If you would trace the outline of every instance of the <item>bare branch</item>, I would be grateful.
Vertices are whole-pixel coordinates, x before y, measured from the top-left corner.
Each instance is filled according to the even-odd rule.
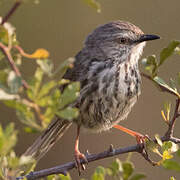
[[[3,19],[1,23],[2,26],[5,22],[9,21],[8,20],[14,13],[20,5],[22,2],[21,0],[16,0],[16,1],[12,7]]]
[[[106,151],[98,153],[99,154],[91,154],[87,153],[86,156],[88,163],[102,159],[108,158],[111,157],[118,155],[127,153],[132,152],[137,152],[141,154],[145,159],[153,165],[156,165],[155,161],[154,164],[152,162],[147,155],[147,153],[143,154],[145,153],[141,151],[145,148],[138,144],[139,145],[137,145],[131,146],[123,148],[114,149],[112,145]],[[61,174],[66,175],[66,173],[76,167],[75,162],[68,162],[68,163],[50,168],[32,172],[25,176],[21,177],[17,177],[16,180],[18,180],[22,179],[26,177],[28,180],[32,180],[45,177],[50,175],[57,174]],[[162,141],[167,141],[169,140],[175,143],[180,143],[180,139],[172,137],[168,138],[164,136],[164,137],[161,138]],[[85,161],[81,159],[80,163],[85,163]],[[155,139],[152,141],[156,141]]]
[[[7,47],[3,44],[0,42],[0,48],[4,54],[6,56],[9,63],[12,69],[15,73],[17,76],[22,78],[22,76],[19,70],[16,66],[10,52],[8,47]],[[22,79],[22,83],[24,88],[27,89],[28,89],[29,86],[28,85],[26,81]]]

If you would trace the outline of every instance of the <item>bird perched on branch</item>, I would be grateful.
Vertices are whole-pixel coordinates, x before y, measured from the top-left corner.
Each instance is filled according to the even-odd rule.
[[[79,140],[80,128],[83,127],[95,132],[99,132],[108,130],[113,127],[117,128],[131,135],[136,137],[138,144],[143,141],[144,136],[138,133],[118,125],[119,121],[126,119],[129,113],[136,102],[140,93],[141,78],[138,66],[138,61],[142,53],[146,41],[159,39],[159,36],[155,35],[149,35],[145,34],[136,26],[128,22],[118,21],[113,21],[97,28],[86,38],[83,49],[75,56],[74,68],[68,70],[64,76],[64,78],[73,81],[79,81],[81,85],[80,94],[73,106],[79,108],[80,113],[78,118],[72,121],[77,124],[77,134],[75,142],[75,159],[79,172],[84,169],[84,165],[80,163],[81,158],[87,161],[85,155],[79,151]],[[44,132],[25,153],[24,155],[29,155],[38,160],[53,146],[70,126],[73,122],[57,118],[49,126]]]

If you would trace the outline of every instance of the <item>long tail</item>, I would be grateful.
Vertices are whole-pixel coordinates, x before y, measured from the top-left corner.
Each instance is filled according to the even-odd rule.
[[[53,146],[64,134],[66,130],[70,127],[72,123],[66,120],[57,119],[53,121],[43,133],[40,137],[38,137],[32,145],[32,146],[29,147],[23,155],[28,156],[30,156],[37,161],[41,159]]]

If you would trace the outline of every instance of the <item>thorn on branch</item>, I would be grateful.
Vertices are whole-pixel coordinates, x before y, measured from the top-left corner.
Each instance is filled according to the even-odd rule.
[[[112,144],[110,144],[110,146],[108,150],[110,153],[114,153],[114,148]]]
[[[89,156],[90,154],[88,150],[86,150],[85,156]]]

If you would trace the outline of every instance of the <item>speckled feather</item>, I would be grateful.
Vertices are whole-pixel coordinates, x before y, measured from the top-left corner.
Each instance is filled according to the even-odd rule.
[[[146,42],[136,43],[136,41],[143,33],[140,29],[131,23],[119,21],[114,21],[96,28],[87,38],[85,41],[83,49],[76,55],[75,60],[74,67],[66,72],[64,78],[69,79],[72,81],[79,81],[81,84],[80,96],[72,106],[78,107],[80,111],[80,115],[74,122],[81,126],[94,132],[99,132],[109,129],[120,121],[125,119],[131,110],[137,99],[140,94],[140,88],[141,80],[138,67],[138,60],[142,52]],[[31,156],[37,160],[39,160],[56,142],[64,133],[66,129],[68,129],[72,122],[60,119],[55,119],[44,132],[25,153],[25,155]],[[123,38],[127,41],[122,42]]]

